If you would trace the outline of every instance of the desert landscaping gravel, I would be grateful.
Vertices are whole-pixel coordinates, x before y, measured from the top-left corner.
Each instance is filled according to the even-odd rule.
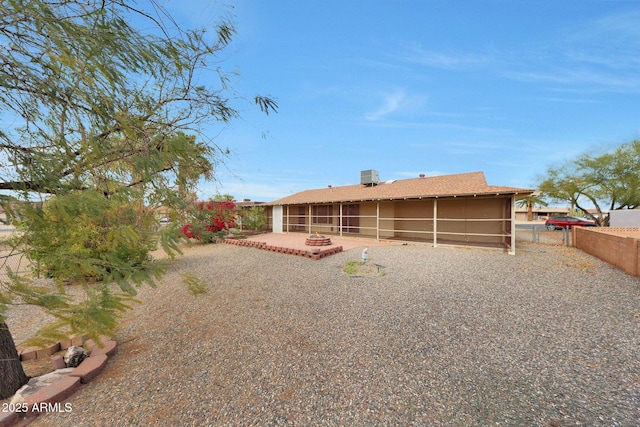
[[[382,266],[385,274],[374,277],[351,277],[341,270],[346,261],[359,259],[361,249],[354,249],[318,260],[223,244],[187,247],[184,256],[170,265],[168,273],[156,289],[144,288],[138,296],[143,303],[129,313],[117,331],[118,351],[98,378],[83,387],[69,400],[73,412],[39,416],[32,426],[262,425],[383,426],[635,426],[640,424],[640,281],[571,247],[520,242],[516,256],[489,249],[442,247],[416,244],[370,248],[368,262]],[[185,274],[197,275],[207,286],[207,294],[192,296],[183,283]]]

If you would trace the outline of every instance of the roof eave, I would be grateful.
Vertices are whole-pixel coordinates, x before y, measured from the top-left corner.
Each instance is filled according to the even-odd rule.
[[[290,205],[327,204],[344,203],[386,201],[403,200],[426,199],[452,198],[465,197],[495,196],[508,195],[531,194],[536,190],[526,189],[508,189],[510,190],[479,191],[475,192],[455,193],[449,193],[422,195],[400,196],[382,197],[351,199],[337,199],[321,201],[315,200],[304,200],[288,202],[282,202],[278,201],[262,203],[263,206]]]

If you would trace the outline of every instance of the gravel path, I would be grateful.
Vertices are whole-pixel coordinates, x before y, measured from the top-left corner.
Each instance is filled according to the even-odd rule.
[[[144,304],[136,307],[118,329],[118,352],[100,376],[71,397],[73,412],[40,416],[32,426],[278,425],[563,426],[632,426],[640,420],[640,281],[572,248],[521,243],[516,257],[492,250],[411,245],[370,249],[369,262],[384,265],[384,276],[353,278],[340,271],[345,261],[359,259],[358,248],[317,261],[231,245],[196,246],[186,250],[186,256],[174,263],[158,289],[146,289],[139,295]],[[208,284],[208,294],[193,297],[181,282],[184,273],[194,273]]]

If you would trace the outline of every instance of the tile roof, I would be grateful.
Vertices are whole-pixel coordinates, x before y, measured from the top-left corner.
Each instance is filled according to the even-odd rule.
[[[282,205],[316,203],[330,203],[375,200],[386,200],[410,198],[427,198],[482,195],[515,194],[529,195],[535,190],[520,188],[488,185],[483,172],[466,173],[431,177],[426,177],[382,182],[374,186],[365,186],[361,184],[308,190],[297,193],[272,202],[265,203],[265,205]]]

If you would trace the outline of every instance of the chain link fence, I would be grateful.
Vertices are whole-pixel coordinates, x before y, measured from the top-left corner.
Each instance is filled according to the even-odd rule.
[[[572,246],[572,234],[571,229],[567,228],[560,230],[547,230],[545,226],[541,224],[542,225],[534,225],[529,228],[516,228],[516,241],[542,244],[555,245],[562,244],[568,246]]]
[[[15,249],[4,243],[0,242],[0,281],[9,281],[9,271],[14,273],[23,274],[29,272],[31,269],[31,263],[23,252]]]

